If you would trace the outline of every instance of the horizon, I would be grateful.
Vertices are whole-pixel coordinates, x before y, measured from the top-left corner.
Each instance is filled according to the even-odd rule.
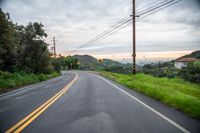
[[[183,56],[190,54],[193,52],[198,51],[196,50],[194,51],[193,51],[187,54],[180,53],[181,56],[177,56],[177,58],[166,59],[160,60],[160,58],[156,59],[155,58],[153,59],[146,59],[142,60],[141,58],[141,60],[137,60],[136,63],[138,65],[142,65],[152,63],[164,62],[168,62],[182,57]],[[111,58],[107,57],[109,58],[99,58],[95,56],[87,54],[73,54],[75,55],[70,55],[73,56],[77,55],[86,56],[91,56],[97,59],[111,59],[111,60],[119,62],[123,64],[131,63],[133,62],[130,62],[124,59],[125,60],[118,60]]]

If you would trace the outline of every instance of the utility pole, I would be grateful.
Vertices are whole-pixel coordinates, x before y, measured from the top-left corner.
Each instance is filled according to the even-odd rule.
[[[54,54],[54,58],[56,58],[56,48],[55,43],[56,41],[54,36],[52,42],[53,40],[53,46]]]
[[[133,60],[132,73],[135,74],[136,74],[136,43],[135,30],[136,32],[135,25],[135,19],[136,15],[135,10],[135,0],[132,0],[132,17],[133,21],[132,19],[133,23],[132,22],[133,26],[132,24],[133,31],[133,35],[132,33],[133,37],[132,35],[133,39],[133,53],[132,54]]]

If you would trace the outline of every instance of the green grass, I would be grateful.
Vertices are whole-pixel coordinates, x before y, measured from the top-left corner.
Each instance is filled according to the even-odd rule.
[[[198,84],[191,83],[183,80],[179,78],[170,79],[166,78],[162,78],[154,77],[149,75],[141,74],[131,75],[121,74],[106,72],[100,72],[101,75],[111,79],[117,82],[130,88],[145,94],[146,95],[151,97],[179,110],[184,112],[190,116],[196,118],[200,119],[200,85]]]
[[[35,83],[49,79],[55,77],[59,76],[60,74],[55,72],[50,74],[36,74],[30,73],[28,74],[24,72],[17,72],[13,73],[0,71],[0,92],[3,93],[1,92],[6,92],[11,89],[18,87],[19,87],[30,84]]]

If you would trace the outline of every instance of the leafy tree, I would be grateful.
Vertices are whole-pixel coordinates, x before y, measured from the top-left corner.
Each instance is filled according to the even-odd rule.
[[[18,58],[19,62],[22,62],[19,65],[19,67],[28,72],[38,73],[47,72],[50,61],[50,54],[48,50],[48,45],[49,44],[45,43],[44,38],[48,36],[47,35],[44,30],[43,27],[44,26],[40,23],[35,22],[33,23],[30,22],[26,27],[22,26],[16,26],[17,31],[19,40],[20,47],[18,51]]]
[[[178,76],[180,76],[182,78],[191,82],[198,83],[200,83],[200,62],[196,62],[188,64],[188,66],[184,68],[183,68],[179,71]]]
[[[9,15],[4,13],[0,8],[0,69],[6,71],[13,71],[15,68],[17,56],[16,58],[16,51],[18,46],[16,42],[16,38],[14,37],[15,33],[15,29],[13,24],[12,23],[9,19]]]
[[[23,70],[27,72],[36,73],[42,73],[49,72],[49,69],[51,69],[50,64],[50,57],[47,45],[49,44],[45,43],[44,38],[48,36],[47,35],[44,30],[42,24],[37,22],[31,23],[31,22],[26,26],[25,26],[14,24],[10,21],[9,16],[10,15],[6,14],[0,9],[0,69],[4,71],[8,71],[12,72],[18,70]]]
[[[174,69],[174,65],[173,62],[159,62],[157,63],[145,64],[143,67],[142,73],[143,71],[145,74],[149,74],[154,76],[157,77],[162,77],[175,78],[177,74],[177,72],[175,68]]]
[[[59,71],[63,69],[63,70],[68,69],[77,69],[78,67],[78,63],[77,59],[74,59],[74,58],[70,56],[64,57],[60,56],[62,57],[57,58],[53,58],[52,60],[52,64],[54,68],[54,70]]]
[[[60,72],[62,65],[60,58],[52,58],[51,63],[53,67],[54,70],[58,72]]]

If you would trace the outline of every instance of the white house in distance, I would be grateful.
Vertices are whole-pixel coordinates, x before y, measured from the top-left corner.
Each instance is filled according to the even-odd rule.
[[[199,61],[199,59],[193,58],[181,58],[176,60],[175,61],[175,65],[174,63],[175,68],[180,69],[184,67],[187,67],[188,63],[193,62]]]

